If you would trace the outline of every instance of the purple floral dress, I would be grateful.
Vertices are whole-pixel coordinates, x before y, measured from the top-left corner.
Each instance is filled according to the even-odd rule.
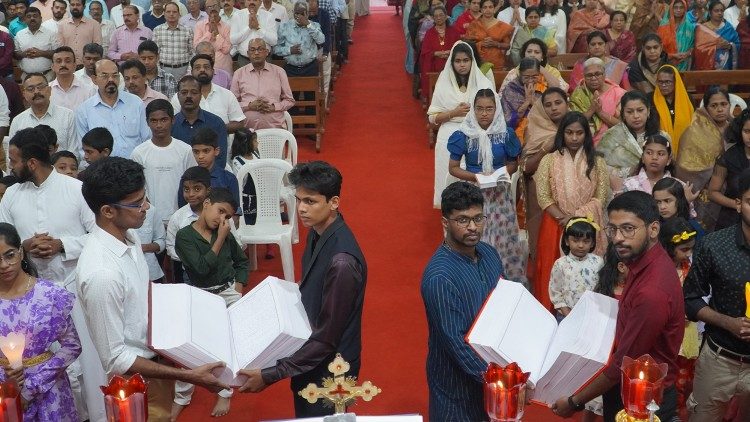
[[[70,315],[75,299],[73,294],[47,280],[39,279],[33,288],[22,297],[11,300],[0,299],[0,335],[6,336],[11,332],[19,332],[26,333],[26,345],[23,358],[30,358],[55,349],[52,358],[40,364],[25,369],[25,380],[20,393],[28,402],[28,406],[24,413],[24,420],[39,421],[77,422],[78,418],[69,381],[65,370],[81,353],[81,345]],[[5,381],[6,377],[5,371],[0,367],[0,380]]]

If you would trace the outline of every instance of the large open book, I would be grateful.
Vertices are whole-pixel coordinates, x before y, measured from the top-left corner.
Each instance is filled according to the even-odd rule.
[[[537,301],[521,284],[501,279],[493,292],[489,296],[466,337],[467,341],[486,362],[495,362],[503,366],[515,361],[524,372],[530,372],[529,380],[534,386],[533,401],[549,404],[560,398],[572,395],[585,385],[602,370],[608,361],[613,345],[618,307],[618,303],[615,299],[589,291],[585,292],[571,312],[559,325],[554,316]]]
[[[209,363],[220,361],[225,362],[226,366],[221,374],[214,374],[224,382],[233,386],[243,385],[243,379],[236,377],[239,369],[261,369],[274,366],[277,360],[290,356],[304,344],[312,333],[297,284],[272,277],[268,277],[230,307],[226,307],[224,299],[219,296],[185,284],[151,284],[150,303],[149,346],[156,352],[190,369]]]

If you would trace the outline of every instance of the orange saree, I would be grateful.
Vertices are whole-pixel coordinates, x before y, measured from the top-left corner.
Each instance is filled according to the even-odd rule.
[[[501,70],[505,70],[505,62],[506,52],[510,47],[503,49],[496,47],[488,47],[483,45],[483,40],[489,38],[497,42],[510,44],[511,39],[514,32],[514,27],[504,22],[498,21],[486,29],[480,18],[471,22],[466,33],[466,38],[475,41],[477,46],[477,50],[482,61],[492,63],[495,69]]]

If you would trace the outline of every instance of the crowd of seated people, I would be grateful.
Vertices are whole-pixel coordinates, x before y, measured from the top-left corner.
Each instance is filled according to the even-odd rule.
[[[739,179],[750,166],[750,112],[742,99],[715,85],[685,87],[683,75],[686,71],[750,69],[750,20],[745,0],[727,2],[674,0],[670,3],[587,0],[584,5],[566,9],[556,0],[499,3],[488,0],[469,2],[458,16],[438,0],[432,0],[431,9],[416,0],[409,16],[410,23],[422,22],[431,11],[440,11],[440,32],[461,38],[452,46],[423,44],[415,65],[423,78],[438,74],[434,88],[422,81],[422,98],[431,100],[426,113],[431,124],[436,125],[434,207],[438,208],[441,192],[452,177],[476,183],[475,173],[489,174],[503,165],[514,178],[514,186],[503,182],[484,190],[486,220],[482,239],[497,249],[509,279],[525,284],[542,304],[562,318],[571,310],[554,302],[563,288],[577,289],[581,286],[561,286],[552,267],[561,256],[561,241],[571,221],[584,219],[597,228],[590,252],[603,257],[612,240],[601,228],[607,226],[605,211],[611,199],[628,191],[643,191],[654,196],[666,231],[679,231],[680,239],[664,245],[668,251],[741,223]],[[583,53],[564,74],[548,63],[551,57],[572,53]],[[675,259],[676,269],[683,281],[696,255],[688,254]],[[741,392],[732,409],[728,396],[719,407],[731,413],[740,402],[740,421],[749,398]],[[523,251],[510,246],[521,231],[527,235]],[[685,412],[690,389],[680,390],[680,405]],[[691,373],[697,354],[687,353],[686,373]],[[495,73],[491,79],[480,67],[489,61]],[[508,194],[516,191],[515,204],[508,204]],[[522,274],[516,271],[518,262],[525,263]],[[732,75],[728,74],[726,85],[732,86]],[[689,376],[681,385],[692,386]],[[454,24],[441,16],[454,16]],[[499,73],[505,79],[494,82]],[[486,93],[494,87],[496,95]]]
[[[117,2],[98,0],[13,0],[0,3],[0,82],[0,158],[0,268],[35,293],[16,302],[3,275],[0,309],[20,312],[27,306],[50,311],[22,311],[38,328],[27,340],[28,354],[46,357],[28,370],[12,370],[0,358],[0,381],[14,380],[20,385],[26,420],[68,421],[105,420],[100,388],[109,376],[125,374],[129,366],[109,354],[134,347],[129,340],[110,342],[114,332],[132,323],[125,314],[119,328],[88,318],[95,313],[81,311],[75,292],[78,260],[86,235],[97,231],[95,217],[82,195],[82,182],[99,161],[120,157],[131,170],[142,167],[146,193],[136,205],[119,200],[106,206],[121,212],[147,216],[134,246],[144,252],[150,282],[185,282],[225,297],[239,298],[247,281],[248,261],[231,234],[221,230],[227,241],[215,243],[220,261],[213,264],[184,251],[191,245],[181,244],[181,230],[200,218],[204,203],[213,207],[217,201],[237,211],[225,215],[238,225],[240,214],[255,217],[257,202],[252,178],[240,189],[236,176],[242,166],[228,164],[260,157],[256,129],[289,128],[285,113],[296,104],[289,81],[298,77],[320,77],[327,94],[334,69],[347,63],[355,13],[366,14],[368,6],[342,0],[186,0],[122,0]],[[191,399],[192,384],[178,383],[176,393],[158,380],[149,380],[149,404],[160,409],[152,420],[174,420]],[[211,416],[223,416],[229,412],[231,391],[220,392]],[[124,186],[137,177],[138,170],[122,176]],[[0,330],[4,336],[14,325],[2,320]],[[277,253],[272,244],[264,257],[272,260]],[[228,266],[226,249],[231,247],[233,264]],[[117,317],[114,304],[104,312]],[[450,38],[446,51],[458,39]]]

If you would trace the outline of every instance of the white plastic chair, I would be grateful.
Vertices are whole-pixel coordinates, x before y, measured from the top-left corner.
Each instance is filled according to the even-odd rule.
[[[246,180],[248,176],[252,177],[256,191],[257,218],[254,225],[246,225],[244,218],[239,218],[240,224],[237,231],[240,241],[244,245],[269,244],[273,243],[279,245],[284,275],[284,280],[294,282],[294,267],[292,251],[292,237],[293,227],[291,223],[296,221],[296,202],[287,203],[287,209],[290,225],[282,225],[279,209],[283,186],[284,177],[291,171],[292,167],[288,162],[278,159],[260,159],[247,161],[238,171],[237,178],[240,186],[244,186]]]
[[[259,157],[262,159],[268,158],[281,159],[287,161],[293,166],[297,164],[297,144],[295,136],[289,130],[275,128],[269,129],[259,129],[256,131],[259,151]],[[288,145],[287,153],[284,157],[284,146]]]
[[[293,132],[293,121],[291,116],[289,112],[285,110],[284,114],[284,118],[286,126],[286,128],[289,132]]]
[[[291,132],[283,129],[272,128],[268,129],[259,129],[256,131],[259,151],[259,158],[264,159],[268,158],[285,160],[293,166],[297,164],[297,144],[296,139]],[[282,192],[282,199],[288,207],[291,202],[295,202],[294,191],[291,187],[285,186]],[[293,244],[299,243],[299,232],[298,223],[289,221],[293,226]],[[284,155],[284,145],[288,145],[286,157]]]

